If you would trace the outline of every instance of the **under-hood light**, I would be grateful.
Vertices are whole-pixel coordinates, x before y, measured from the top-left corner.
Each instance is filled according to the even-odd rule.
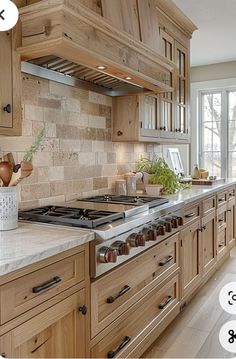
[[[132,80],[132,77],[128,76],[124,78],[127,80]]]
[[[97,66],[96,68],[100,70],[105,70],[106,68],[106,66]]]

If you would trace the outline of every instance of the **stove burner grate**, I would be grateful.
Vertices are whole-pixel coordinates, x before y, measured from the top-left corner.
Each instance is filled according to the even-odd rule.
[[[29,210],[19,211],[19,219],[47,223],[57,222],[63,224],[70,224],[77,227],[91,228],[95,228],[100,225],[113,222],[115,220],[124,218],[124,214],[122,213],[98,210],[76,208],[60,206],[46,206]]]

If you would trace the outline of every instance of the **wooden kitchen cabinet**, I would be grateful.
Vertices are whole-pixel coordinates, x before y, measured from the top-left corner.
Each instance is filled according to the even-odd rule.
[[[89,244],[85,244],[48,258],[16,271],[1,278],[0,289],[0,316],[1,320],[0,331],[0,353],[6,357],[21,358],[65,358],[80,357],[84,358],[89,356],[90,328],[89,330],[90,316],[89,303],[90,299],[89,278]]]
[[[194,291],[200,283],[201,277],[201,243],[200,220],[198,219],[188,226],[183,230],[182,230],[180,235],[181,241],[181,267],[182,271],[181,272],[182,278],[181,282],[182,286],[182,298],[186,297]]]
[[[20,23],[18,22],[14,29],[6,32],[0,32],[0,41],[1,45],[0,60],[1,75],[0,76],[0,135],[8,135],[10,136],[21,135],[21,126],[22,122],[21,117],[21,80],[20,57],[16,50],[17,46],[20,46],[21,40]],[[26,0],[15,0],[16,5],[19,7],[25,5]]]
[[[219,260],[226,255],[228,251],[227,240],[227,206],[226,204],[222,205],[220,201],[220,207],[217,211],[217,260]],[[218,198],[222,198],[221,195],[223,194],[219,193],[220,197],[218,195]]]
[[[9,358],[66,358],[85,357],[86,353],[86,316],[83,314],[82,309],[86,302],[85,288],[71,296],[17,327],[2,337],[0,342],[1,348],[0,353]]]

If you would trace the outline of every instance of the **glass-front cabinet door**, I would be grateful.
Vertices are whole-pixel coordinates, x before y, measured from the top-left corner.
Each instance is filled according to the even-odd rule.
[[[175,138],[174,113],[174,92],[167,92],[160,95],[161,97],[159,121],[160,136],[164,138]],[[169,60],[174,63],[175,61],[175,42],[173,38],[167,33],[162,29],[160,29],[160,35],[162,43],[162,54]],[[170,86],[173,87],[174,81],[173,74],[171,74],[170,82]]]
[[[188,112],[188,92],[189,90],[187,77],[188,79],[188,50],[176,41],[175,43],[176,59],[176,119],[175,130],[178,135],[178,137],[187,139],[189,135],[188,115],[187,110]]]
[[[144,137],[151,137],[154,139],[159,137],[160,136],[160,132],[158,126],[158,122],[160,106],[159,101],[160,103],[159,97],[153,94],[152,96],[144,95],[140,95],[139,99],[140,103],[140,135]]]

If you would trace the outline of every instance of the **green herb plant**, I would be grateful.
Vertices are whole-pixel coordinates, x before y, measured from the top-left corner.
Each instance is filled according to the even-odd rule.
[[[174,194],[182,189],[191,187],[191,185],[187,184],[180,183],[179,178],[169,167],[166,161],[162,158],[154,157],[152,160],[142,157],[136,162],[138,172],[139,170],[147,173],[150,175],[149,180],[149,184],[154,184],[163,185],[163,194]]]
[[[44,127],[39,131],[38,135],[37,135],[34,143],[26,153],[23,159],[23,161],[28,162],[32,162],[33,156],[38,150],[43,138],[45,134],[45,127]]]

